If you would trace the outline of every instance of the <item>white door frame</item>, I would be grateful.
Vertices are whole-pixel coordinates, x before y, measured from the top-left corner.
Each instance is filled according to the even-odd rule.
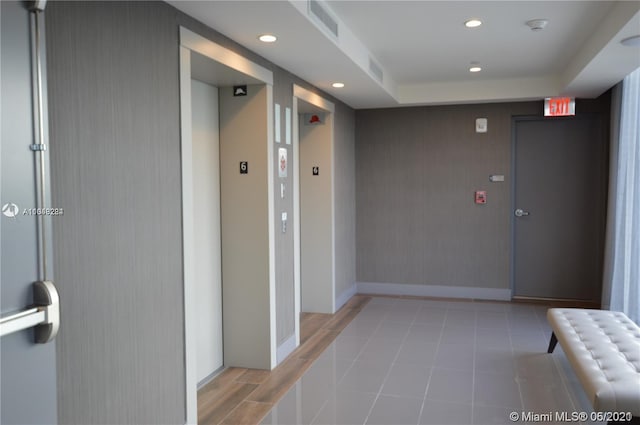
[[[181,148],[182,204],[184,304],[186,415],[186,424],[197,424],[197,336],[195,331],[196,319],[195,311],[197,294],[195,292],[193,255],[194,227],[193,218],[189,212],[193,210],[192,147],[191,78],[191,50],[249,76],[264,82],[267,88],[268,156],[269,160],[268,171],[269,273],[270,335],[271,368],[275,367],[277,343],[276,336],[275,297],[275,236],[273,138],[273,73],[267,69],[228,49],[194,33],[186,28],[180,27],[180,70]]]
[[[335,104],[312,92],[294,83],[293,88],[293,172],[295,177],[293,183],[294,245],[294,303],[296,346],[300,345],[300,319],[301,305],[300,301],[301,289],[301,242],[300,213],[300,166],[299,143],[299,126],[298,99],[302,100],[335,115]],[[333,278],[331,283],[333,295],[333,312],[335,312],[335,206],[331,210],[332,234],[332,274]],[[334,160],[333,156],[334,134],[333,116],[331,122],[331,137],[330,144],[332,153],[331,166],[331,183],[332,199],[335,199],[334,178]]]

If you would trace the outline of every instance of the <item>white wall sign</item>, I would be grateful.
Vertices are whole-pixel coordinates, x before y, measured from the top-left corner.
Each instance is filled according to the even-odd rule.
[[[292,138],[291,139],[292,130],[291,109],[287,106],[285,112],[285,124],[286,140],[286,144],[291,144]]]
[[[287,149],[285,148],[280,148],[278,157],[279,157],[278,165],[279,173],[279,178],[283,178],[287,177]]]
[[[274,115],[275,142],[280,144],[281,140],[281,128],[280,109],[280,105],[276,103],[275,102]]]
[[[476,121],[476,132],[479,133],[486,133],[488,129],[488,119],[486,118],[477,118]]]

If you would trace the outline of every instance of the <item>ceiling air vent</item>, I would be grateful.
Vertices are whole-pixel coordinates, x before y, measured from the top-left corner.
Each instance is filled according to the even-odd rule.
[[[338,36],[338,24],[326,9],[322,6],[320,2],[316,0],[309,0],[309,10],[312,15],[332,34],[337,38]]]
[[[383,70],[377,65],[378,64],[371,59],[373,58],[369,58],[369,70],[372,75],[376,77],[377,80],[381,83],[383,83]]]

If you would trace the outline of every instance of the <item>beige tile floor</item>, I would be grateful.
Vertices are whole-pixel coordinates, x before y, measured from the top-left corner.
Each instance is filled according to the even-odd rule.
[[[546,354],[550,330],[545,317],[547,306],[493,302],[445,301],[374,297],[326,349],[288,392],[274,406],[261,424],[383,424],[390,425],[413,424],[511,424],[510,413],[568,411],[591,411],[590,406],[560,347],[552,354]]]

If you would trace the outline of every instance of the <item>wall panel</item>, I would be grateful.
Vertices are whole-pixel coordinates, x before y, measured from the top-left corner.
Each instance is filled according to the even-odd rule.
[[[60,423],[179,423],[184,421],[184,321],[182,283],[179,81],[179,29],[181,25],[256,62],[274,72],[274,101],[284,108],[292,106],[292,83],[319,92],[316,88],[163,2],[113,2],[49,2],[47,8],[47,32],[53,204],[65,208],[65,217],[54,222],[55,267],[62,300],[62,329],[58,340],[59,414]],[[277,338],[279,345],[294,335],[293,290],[293,233],[276,234],[276,275]],[[279,229],[280,212],[287,211],[292,219],[292,174],[288,174],[285,199],[275,198],[275,228]],[[354,258],[355,235],[345,238],[343,251],[349,252],[345,258]],[[345,261],[345,276],[355,276],[355,264]],[[345,121],[353,125],[353,112],[344,105]],[[280,194],[280,179],[275,177],[275,194]],[[355,205],[345,207],[346,214],[355,214]],[[292,147],[288,144],[288,157],[293,158]]]
[[[512,114],[536,114],[542,109],[539,103],[520,103],[406,108],[356,111],[357,205],[357,280],[363,282],[370,282],[491,288],[509,288],[511,118]],[[488,133],[475,133],[475,120],[478,116],[488,118]],[[475,205],[474,190],[487,190],[487,205]],[[490,174],[505,174],[505,183],[489,183]]]
[[[355,115],[354,111],[338,102],[333,116],[334,120],[334,179],[335,241],[335,293],[338,301],[344,300],[345,296],[355,290],[356,274],[356,194]],[[337,301],[336,308],[341,307]]]
[[[173,9],[165,5],[141,2],[49,2],[47,9],[47,33],[53,204],[64,208],[65,215],[54,222],[54,260],[61,301],[61,330],[57,340],[59,423],[181,423],[185,419],[181,222],[178,66],[178,36]]]
[[[454,287],[473,288],[473,297],[485,294],[490,297],[510,288],[511,232],[511,184],[512,116],[542,115],[542,102],[419,107],[356,111],[356,169],[357,281],[368,283],[401,284],[398,291],[410,289],[406,285],[435,285],[440,294],[446,292],[465,296]],[[605,123],[608,118],[608,94],[596,100],[578,101],[577,113],[598,112]],[[475,133],[475,118],[488,118],[488,133]],[[487,190],[487,205],[474,204],[475,190]],[[505,182],[491,183],[488,177],[493,174],[505,175]]]

